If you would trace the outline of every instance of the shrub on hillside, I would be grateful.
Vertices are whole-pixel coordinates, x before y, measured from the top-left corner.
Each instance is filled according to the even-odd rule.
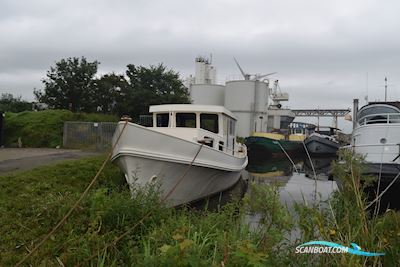
[[[117,117],[112,115],[96,114],[76,113],[66,110],[45,110],[36,112],[32,111],[28,111],[17,113],[6,113],[5,126],[5,146],[16,146],[18,143],[19,137],[24,147],[52,147],[61,146],[62,144],[63,125],[65,121],[89,121],[93,122],[110,121],[118,121]]]

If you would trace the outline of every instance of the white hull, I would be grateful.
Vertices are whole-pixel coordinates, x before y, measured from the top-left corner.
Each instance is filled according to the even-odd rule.
[[[131,156],[122,156],[115,159],[116,164],[125,171],[127,181],[130,187],[143,186],[150,182],[155,182],[160,183],[161,187],[162,198],[172,190],[172,192],[167,201],[169,205],[174,206],[198,200],[227,189],[233,186],[240,179],[241,171],[230,172],[204,167],[192,166],[184,178],[178,183],[188,166],[187,164],[182,164],[159,160],[149,159]],[[173,188],[177,183],[179,185],[173,190]]]
[[[160,132],[153,128],[147,128],[129,122],[114,150],[112,160],[124,171],[127,182],[131,188],[138,187],[142,187],[150,183],[159,182],[163,196],[172,192],[167,199],[168,204],[174,206],[200,199],[227,189],[234,185],[239,180],[242,170],[247,166],[247,157],[245,153],[241,157],[228,154],[198,143]],[[200,151],[189,171],[177,186],[176,185],[179,181],[194,158],[199,150]],[[116,139],[123,127],[124,122],[120,122],[115,133],[113,143],[115,143]]]
[[[352,147],[355,153],[365,156],[365,161],[372,163],[400,163],[400,159],[396,158],[400,152],[400,124],[369,124],[358,127],[353,131],[352,138]]]

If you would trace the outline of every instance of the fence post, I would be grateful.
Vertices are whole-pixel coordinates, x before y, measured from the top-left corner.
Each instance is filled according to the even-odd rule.
[[[67,135],[68,125],[67,123],[69,122],[64,122],[63,129],[63,147],[64,149],[67,145]]]

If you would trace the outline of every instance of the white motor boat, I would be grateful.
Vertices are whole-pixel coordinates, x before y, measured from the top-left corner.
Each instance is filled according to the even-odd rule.
[[[389,207],[394,208],[400,208],[398,200],[398,195],[400,191],[400,179],[398,179],[400,174],[400,102],[372,102],[362,107],[357,113],[350,147],[356,153],[364,156],[366,163],[367,169],[365,173],[377,176],[378,183],[369,188],[369,193],[374,198],[376,194],[383,192],[389,186],[391,186],[381,201],[381,207],[385,208]]]
[[[373,102],[364,106],[358,111],[356,124],[352,134],[351,146],[355,152],[364,156],[366,162],[380,164],[400,164],[400,160],[399,156],[400,150],[400,102]]]
[[[161,105],[151,106],[149,111],[152,115],[153,127],[146,127],[133,123],[123,121],[119,122],[112,141],[115,146],[111,160],[121,168],[131,189],[144,186],[150,183],[159,183],[162,194],[166,197],[169,205],[174,206],[195,201],[228,189],[233,186],[239,181],[242,171],[247,165],[247,150],[245,146],[236,142],[236,118],[230,111],[221,106],[205,105],[176,104],[172,105]],[[184,175],[191,164],[189,171]],[[119,135],[119,141],[115,144]]]

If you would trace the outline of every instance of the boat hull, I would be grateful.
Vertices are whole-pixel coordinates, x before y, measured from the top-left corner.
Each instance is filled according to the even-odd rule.
[[[191,166],[184,177],[183,177],[189,165],[185,164],[169,162],[164,160],[160,160],[150,159],[126,155],[123,155],[114,160],[117,165],[124,171],[126,179],[131,189],[145,186],[150,183],[158,183],[160,187],[160,192],[162,198],[168,195],[167,202],[169,206],[175,206],[199,200],[227,189],[237,183],[241,175],[241,171],[231,172],[209,168],[196,166]]]
[[[262,157],[274,157],[285,156],[283,150],[291,156],[295,156],[302,153],[304,150],[302,142],[297,141],[281,140],[277,140],[266,137],[255,136],[251,136],[246,138],[245,143],[248,148],[249,152],[249,157],[251,161],[254,159]]]
[[[247,166],[247,156],[237,157],[200,144],[162,133],[135,124],[129,123],[116,144],[116,140],[123,128],[124,123],[119,123],[113,141],[116,145],[111,160],[121,168],[131,189],[144,187],[152,183],[158,183],[160,187],[161,198],[166,198],[167,205],[176,206],[198,200],[232,187],[239,180],[242,170]]]
[[[338,143],[322,137],[315,136],[311,136],[305,140],[305,144],[307,149],[309,153],[313,154],[326,155],[335,155],[340,147],[340,144]]]
[[[385,193],[381,198],[379,208],[379,213],[385,212],[387,208],[398,210],[400,210],[400,203],[398,200],[398,195],[400,191],[400,177],[397,177],[400,172],[400,164],[394,163],[386,163],[382,164],[378,163],[366,163],[366,169],[365,174],[375,176],[376,178],[375,182],[373,183],[365,189],[369,202],[375,199],[379,190],[379,194],[380,193],[387,189]],[[388,189],[388,187],[393,181],[397,176],[396,181]],[[379,178],[380,176],[380,185],[379,183]],[[375,208],[375,205],[371,206]]]
[[[352,142],[351,147],[355,153],[365,156],[365,161],[371,163],[396,163],[400,164],[400,157],[398,157],[400,152],[400,124],[369,124],[367,125],[359,126],[352,132]]]

